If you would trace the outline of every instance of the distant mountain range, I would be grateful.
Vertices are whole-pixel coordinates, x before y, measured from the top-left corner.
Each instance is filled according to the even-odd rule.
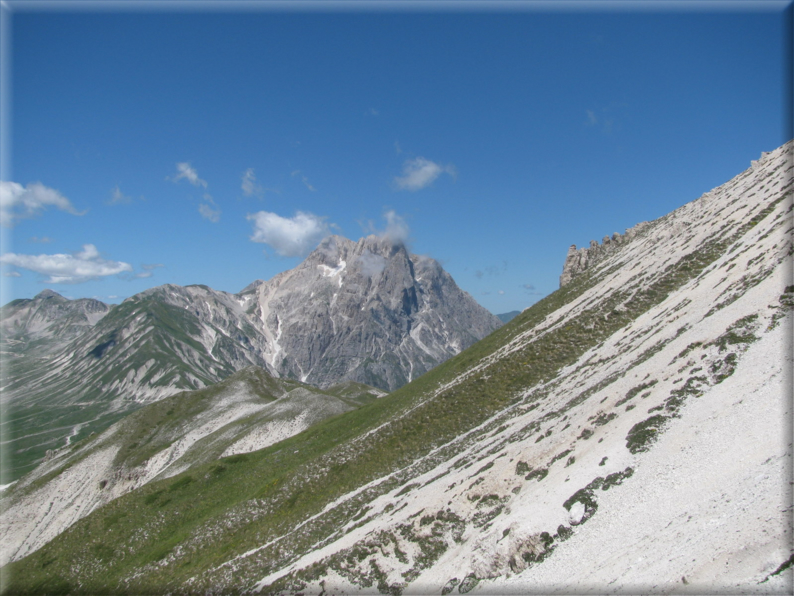
[[[468,347],[502,324],[459,287],[435,260],[409,254],[404,245],[374,235],[356,242],[334,235],[323,241],[300,265],[267,281],[256,281],[236,295],[201,286],[164,285],[142,292],[112,307],[95,300],[68,300],[47,289],[32,299],[16,300],[0,309],[1,346],[11,371],[3,377],[3,399],[10,411],[3,421],[12,464],[5,481],[18,477],[39,463],[45,452],[104,428],[136,408],[180,391],[205,388],[247,367],[258,366],[273,376],[325,388],[347,381],[362,383],[390,392]]]
[[[506,323],[510,321],[521,313],[521,311],[512,311],[510,312],[496,315],[502,323]]]
[[[791,503],[791,374],[792,366],[794,141],[752,162],[749,169],[690,203],[617,239],[567,252],[560,288],[478,342],[386,396],[356,384],[316,389],[299,380],[316,368],[292,369],[297,380],[271,375],[282,354],[271,341],[262,366],[243,369],[219,385],[174,395],[143,407],[107,430],[53,452],[45,463],[5,492],[0,503],[0,537],[11,562],[2,569],[8,593],[131,593],[388,594],[681,593],[790,594],[794,586]],[[209,291],[191,287],[192,307],[182,307],[182,294],[154,301],[149,310],[186,336],[167,345],[194,368],[204,366],[201,329],[187,325]],[[340,300],[353,253],[326,245],[313,266],[325,279],[329,309]],[[127,344],[123,326],[116,335],[94,335],[83,358],[105,359]],[[227,303],[268,322],[271,314],[255,306],[269,291],[259,282]],[[221,313],[215,323],[224,353],[243,357],[255,351],[226,325]],[[423,301],[397,282],[389,312],[420,312]],[[308,315],[279,308],[270,328],[284,352],[285,320],[304,321]],[[424,341],[416,318],[406,335]],[[152,342],[168,342],[169,333],[152,331]],[[414,280],[426,280],[417,261]],[[354,328],[357,313],[344,311]]]

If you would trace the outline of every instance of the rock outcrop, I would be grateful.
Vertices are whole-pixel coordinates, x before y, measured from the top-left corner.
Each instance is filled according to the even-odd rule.
[[[626,243],[648,228],[650,222],[641,222],[630,228],[622,235],[616,232],[610,237],[605,235],[600,245],[596,240],[591,240],[589,247],[578,249],[575,244],[569,247],[560,280],[560,287],[565,286],[575,277],[600,262],[613,253]]]

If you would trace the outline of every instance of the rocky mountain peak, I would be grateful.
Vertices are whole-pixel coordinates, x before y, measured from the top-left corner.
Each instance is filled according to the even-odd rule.
[[[88,400],[103,412],[84,428],[103,428],[120,400],[130,410],[185,390],[197,390],[224,379],[246,367],[257,366],[278,378],[306,383],[325,389],[343,382],[363,383],[387,392],[398,388],[492,332],[502,323],[475,302],[431,259],[410,254],[403,243],[372,235],[355,241],[339,236],[329,236],[301,264],[266,281],[256,281],[235,295],[205,286],[166,284],[145,290],[112,307],[91,299],[67,300],[52,292],[49,299],[16,301],[3,308],[1,327],[6,348],[31,369],[30,377],[7,395],[18,403],[56,402],[65,419]],[[58,447],[71,431],[68,424],[55,417],[47,423],[54,429],[48,442],[28,451],[15,473],[25,469],[49,448]],[[49,358],[39,364],[33,357]]]
[[[272,347],[266,360],[280,374],[323,387],[342,381],[356,381],[387,390],[393,390],[485,336],[501,324],[498,320],[457,287],[452,279],[431,259],[410,254],[404,244],[385,237],[370,235],[355,242],[340,236],[329,236],[297,267],[268,281],[251,285],[238,295],[250,316],[262,322]]]
[[[24,346],[34,343],[45,353],[57,348],[61,343],[73,339],[98,322],[109,310],[110,306],[98,300],[87,298],[70,300],[49,289],[45,289],[32,299],[17,300],[3,307],[0,328],[2,335],[2,342],[8,346],[14,346],[14,354],[20,353],[25,350]]]
[[[66,300],[63,296],[58,293],[54,291],[49,289],[45,289],[35,296],[33,300],[42,300],[51,298],[55,298],[59,299]]]

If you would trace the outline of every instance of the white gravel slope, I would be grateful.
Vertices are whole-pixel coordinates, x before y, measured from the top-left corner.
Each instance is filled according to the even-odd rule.
[[[783,375],[783,365],[791,371],[792,361],[790,352],[782,362],[788,326],[782,326],[768,334],[750,348],[731,377],[685,405],[680,412],[685,423],[674,425],[663,434],[650,452],[642,456],[634,476],[620,488],[598,493],[599,511],[544,562],[513,576],[484,582],[475,590],[481,594],[568,593],[704,593],[791,593],[791,572],[755,587],[789,557],[791,541],[790,441],[791,401]]]
[[[369,501],[364,521],[351,521],[339,537],[261,578],[252,588],[255,592],[314,564],[331,565],[321,579],[292,583],[303,593],[377,593],[372,568],[403,594],[437,594],[455,588],[465,577],[478,578],[472,593],[792,593],[792,569],[767,579],[792,554],[791,497],[791,314],[780,322],[780,295],[792,282],[791,199],[794,142],[766,155],[738,177],[648,226],[642,235],[597,266],[604,280],[523,333],[436,393],[446,390],[554,328],[567,325],[573,317],[619,291],[647,288],[684,255],[707,249],[715,239],[728,239],[745,222],[756,221],[701,273],[561,371],[556,378],[526,390],[526,399],[452,441],[466,446],[454,457],[426,466],[409,483]],[[647,452],[629,453],[626,439],[629,431],[655,413],[669,415],[665,401],[691,383],[703,394],[689,396]],[[445,534],[446,550],[428,566],[418,545],[430,536],[430,527],[419,520],[447,510],[467,523],[459,540]],[[562,504],[596,478],[624,472],[630,467],[634,474],[607,491],[593,490],[598,511],[579,526],[585,508],[581,501],[566,511]],[[572,527],[573,535],[565,541],[557,539],[544,561],[527,562],[521,555],[542,553],[541,534],[555,535],[561,525]],[[756,342],[719,345],[719,337],[747,331]],[[354,547],[368,549],[369,555],[359,563],[344,554]],[[548,475],[540,481],[523,477],[528,469],[548,468]],[[651,380],[654,384],[625,404],[629,390]],[[338,499],[326,511],[358,496],[365,486]],[[723,375],[730,353],[738,363],[730,376]],[[394,472],[366,485],[371,488],[385,482]],[[783,196],[782,200],[762,218],[761,212]],[[252,557],[261,556],[256,548],[237,559]],[[422,571],[407,583],[405,572]],[[613,416],[599,425],[593,421],[607,415]]]

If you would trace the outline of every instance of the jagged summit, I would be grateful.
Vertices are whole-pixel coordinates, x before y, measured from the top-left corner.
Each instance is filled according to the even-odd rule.
[[[460,289],[435,260],[410,254],[403,243],[372,235],[355,242],[340,236],[329,236],[296,268],[248,287],[237,296],[247,313],[262,324],[271,346],[266,355],[267,362],[280,373],[324,388],[342,380],[354,380],[390,391],[417,377],[499,327],[501,322]]]
[[[36,346],[41,353],[48,353],[56,351],[62,346],[88,330],[101,320],[110,309],[108,305],[98,300],[88,298],[70,300],[49,289],[45,289],[31,299],[23,299],[12,301],[0,309],[0,343],[13,355],[22,356],[30,346]]]
[[[256,281],[236,295],[203,286],[166,284],[143,291],[112,307],[92,299],[71,300],[44,292],[35,299],[16,301],[2,308],[2,338],[12,362],[3,395],[20,409],[48,407],[52,414],[42,421],[31,415],[19,426],[19,437],[29,437],[12,470],[15,477],[28,470],[49,450],[60,446],[72,432],[86,433],[106,426],[121,413],[185,390],[196,390],[211,385],[248,366],[258,366],[274,376],[327,388],[344,381],[355,381],[386,391],[394,390],[456,354],[500,326],[501,322],[465,294],[434,260],[411,255],[403,244],[374,236],[355,241],[333,235],[322,242],[301,264],[266,281]],[[88,401],[96,414],[87,424],[77,418]]]

